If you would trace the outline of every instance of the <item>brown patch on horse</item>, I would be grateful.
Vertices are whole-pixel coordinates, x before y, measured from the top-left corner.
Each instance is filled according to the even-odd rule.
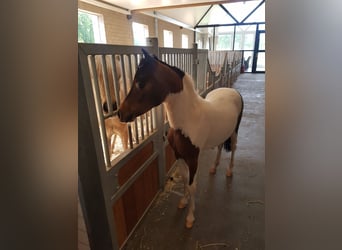
[[[178,93],[182,91],[183,89],[183,78],[185,74],[184,72],[179,69],[175,67],[173,67],[163,62],[158,60],[159,64],[157,64],[157,67],[155,77],[157,81],[161,81],[166,84],[169,91],[169,93]]]
[[[167,96],[172,93],[180,93],[183,89],[183,80],[184,72],[161,61],[151,56],[145,51],[143,50],[145,57],[140,61],[137,72],[134,77],[132,86],[127,96],[121,105],[118,114],[122,122],[132,122],[137,116],[141,115],[164,102]]]
[[[193,145],[189,137],[185,137],[181,130],[180,129],[176,129],[170,128],[168,134],[168,140],[175,153],[176,159],[184,159],[184,160],[187,164],[189,168],[190,177],[189,180],[189,185],[191,185],[193,181],[197,168],[198,164],[199,148]]]

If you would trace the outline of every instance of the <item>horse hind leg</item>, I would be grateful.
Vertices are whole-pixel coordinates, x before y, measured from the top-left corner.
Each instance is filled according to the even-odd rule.
[[[220,144],[218,147],[218,152],[217,150],[216,158],[214,163],[210,169],[210,171],[209,169],[210,174],[214,174],[216,173],[216,169],[220,162],[222,149],[223,148],[223,144]]]
[[[227,177],[231,177],[233,173],[232,172],[234,164],[234,157],[235,151],[237,147],[236,144],[237,146],[237,134],[238,133],[234,132],[231,137],[230,139],[231,139],[230,143],[231,155],[229,166],[227,169],[226,174]]]

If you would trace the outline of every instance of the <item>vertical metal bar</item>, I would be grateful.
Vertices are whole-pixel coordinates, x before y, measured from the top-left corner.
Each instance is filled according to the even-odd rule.
[[[152,121],[151,123],[152,119],[152,113],[149,111],[146,115],[146,120],[147,118],[149,122],[148,123],[149,127],[148,125],[148,133],[149,135],[153,133],[152,126]]]
[[[141,133],[140,131],[142,140],[146,139],[145,138],[144,133],[143,129],[144,131],[144,128],[143,119],[144,121],[143,116],[144,115],[140,116],[140,127]]]
[[[101,139],[103,151],[105,164],[107,168],[111,168],[110,159],[108,148],[107,138],[106,133],[104,120],[103,113],[101,105],[101,100],[99,91],[98,78],[96,71],[95,61],[95,57],[94,56],[90,56],[89,60],[90,66],[94,74],[92,85],[92,89],[94,94],[95,104],[96,111],[99,123],[99,127],[100,131]]]
[[[103,82],[105,93],[107,103],[108,113],[111,114],[113,113],[113,104],[111,98],[109,85],[108,80],[108,76],[106,60],[104,55],[100,55],[101,61],[101,66],[103,78]]]
[[[134,131],[135,139],[136,144],[139,144],[140,142],[138,131],[138,124],[137,119],[135,119],[133,129],[134,127]],[[131,58],[129,55],[129,72],[132,80],[129,85],[131,86],[129,86],[131,89],[133,82],[133,74],[132,67]],[[133,57],[133,62],[135,66],[135,70],[138,66],[138,63],[137,54],[134,54]],[[131,130],[130,136],[132,137],[133,135],[132,131]],[[133,139],[134,138],[130,138],[131,141],[133,141]],[[127,90],[127,87],[126,88]]]
[[[149,129],[149,124],[148,115],[148,111],[145,115],[145,119],[146,123],[145,121],[146,131],[147,135],[151,134],[148,132],[150,132]]]
[[[192,71],[193,79],[196,84],[196,86],[198,86],[197,77],[198,60],[198,50],[197,45],[195,42],[193,45],[193,54],[192,61],[193,59],[192,66],[193,64]]]
[[[138,58],[139,54],[134,54],[130,56],[133,56],[133,63],[131,63],[131,58],[129,55],[129,63],[130,67],[129,67],[131,78],[131,82],[129,87],[131,88],[133,83],[133,77],[134,79],[132,67],[134,62],[134,66],[135,70],[138,68]],[[139,132],[139,126],[138,119],[142,119],[139,117],[134,120],[134,132],[136,145],[140,143]]]
[[[153,114],[151,111],[149,116],[150,120],[150,124],[151,132],[152,134],[154,130],[153,118]]]
[[[127,88],[126,73],[125,69],[124,56],[125,55],[120,55],[121,62],[122,76],[121,76],[123,80],[124,88],[124,93],[126,97],[127,95],[127,91],[128,93]]]
[[[128,60],[129,72],[129,76],[130,78],[128,79],[129,81],[128,80],[129,84],[129,91],[132,85],[133,78],[132,63],[131,57],[133,55],[130,55],[129,57],[128,55]]]
[[[115,55],[111,55],[112,71],[114,86],[116,102],[117,102],[117,106],[119,106],[122,100],[120,100],[120,89],[123,87],[120,84],[120,80],[118,76],[118,73],[116,69],[116,62]]]
[[[132,133],[132,129],[131,124],[128,124],[128,129],[129,141],[129,145],[130,149],[133,149],[133,144]]]

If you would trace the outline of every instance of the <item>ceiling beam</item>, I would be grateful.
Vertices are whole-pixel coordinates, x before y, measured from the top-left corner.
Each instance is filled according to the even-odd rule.
[[[115,5],[105,1],[99,0],[81,0],[79,1],[83,2],[99,7],[107,9],[124,14],[131,14],[131,12],[127,9],[120,6]]]
[[[159,6],[146,8],[134,9],[131,10],[132,13],[136,12],[149,11],[166,9],[185,8],[190,7],[194,7],[208,5],[223,4],[237,2],[245,2],[242,0],[225,0],[223,1],[207,1],[194,3],[169,5],[167,6]],[[247,1],[253,1],[251,0],[244,0]]]

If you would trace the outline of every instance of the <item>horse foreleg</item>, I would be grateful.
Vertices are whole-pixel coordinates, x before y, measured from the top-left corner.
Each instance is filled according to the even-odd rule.
[[[186,186],[188,191],[189,197],[189,203],[188,212],[186,218],[186,228],[192,228],[194,220],[195,220],[194,214],[195,208],[195,197],[197,182],[197,177],[198,157],[198,152],[194,157],[190,157],[185,159],[185,161],[189,170],[189,174],[190,176],[189,181]]]
[[[184,160],[183,159],[179,159],[178,161],[179,167],[179,172],[182,177],[182,178],[184,185],[184,194],[182,198],[180,200],[178,206],[178,208],[182,209],[186,207],[188,203],[189,197],[189,176],[189,171],[187,166]]]
[[[179,209],[185,208],[189,203],[188,212],[186,218],[186,225],[185,223],[186,228],[192,228],[194,220],[195,220],[194,214],[195,208],[195,203],[196,181],[196,175],[194,176],[193,181],[191,185],[189,185],[189,169],[187,164],[183,159],[179,159],[179,170],[183,180],[184,184],[184,195],[180,200],[178,206]]]
[[[215,161],[213,165],[210,169],[209,171],[211,174],[215,174],[216,173],[216,169],[220,162],[221,154],[223,146],[223,144],[220,144],[218,147],[218,149]]]
[[[238,133],[234,132],[231,137],[231,155],[229,167],[227,168],[226,175],[227,177],[231,177],[232,176],[232,172],[234,164],[234,156],[235,152],[237,145],[236,147],[237,141],[237,134]]]
[[[195,208],[195,194],[197,185],[196,180],[196,176],[192,184],[187,186],[189,191],[189,204],[188,213],[186,219],[186,228],[192,228],[194,220],[195,220],[194,214]]]

